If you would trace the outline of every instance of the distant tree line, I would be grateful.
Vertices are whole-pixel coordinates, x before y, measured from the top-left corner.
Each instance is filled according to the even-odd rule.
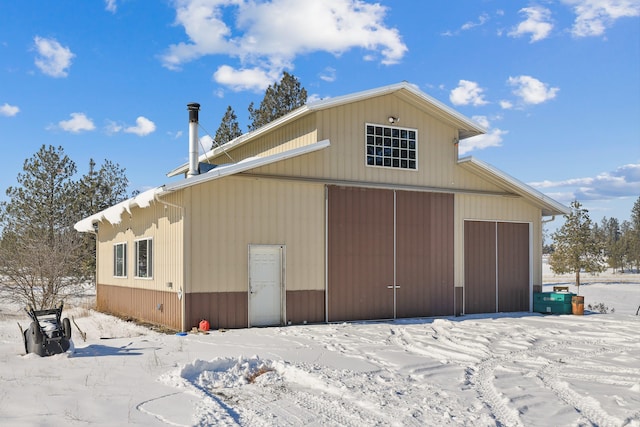
[[[18,174],[16,186],[9,187],[6,191],[8,201],[0,202],[0,292],[11,301],[30,306],[37,310],[52,307],[74,292],[78,285],[93,278],[95,271],[95,235],[88,233],[80,234],[72,227],[78,220],[105,209],[127,198],[128,181],[124,168],[107,160],[98,168],[92,158],[89,163],[89,171],[76,180],[77,166],[64,152],[63,148],[43,145],[38,152],[24,162],[23,171]]]
[[[604,217],[599,225],[591,221],[588,214],[588,210],[583,208],[579,202],[575,201],[571,204],[571,212],[565,216],[565,222],[563,226],[552,234],[553,244],[544,246],[544,252],[550,254],[549,263],[552,270],[559,275],[572,272],[576,274],[576,284],[579,290],[580,280],[580,272],[594,273],[603,271],[608,267],[618,272],[623,272],[631,270],[640,271],[640,196],[634,204],[631,211],[630,220],[621,222],[617,219]]]

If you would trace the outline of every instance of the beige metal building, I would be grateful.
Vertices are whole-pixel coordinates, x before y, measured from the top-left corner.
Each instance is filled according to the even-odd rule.
[[[196,148],[198,104],[189,104],[191,160],[168,174],[180,178],[77,222],[76,229],[97,234],[97,305],[100,310],[168,326],[177,330],[188,330],[206,318],[216,329],[320,322],[523,311],[532,310],[532,292],[542,284],[541,250],[542,218],[567,213],[568,208],[474,157],[458,158],[458,141],[485,133],[479,125],[405,82],[354,94],[310,103],[269,124],[198,157]]]

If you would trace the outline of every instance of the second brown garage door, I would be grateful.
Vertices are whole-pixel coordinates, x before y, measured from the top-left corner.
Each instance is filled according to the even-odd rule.
[[[464,230],[464,266],[465,270],[464,297],[464,310],[466,314],[481,313],[528,311],[530,307],[530,283],[529,223],[519,223],[484,221],[465,221]]]

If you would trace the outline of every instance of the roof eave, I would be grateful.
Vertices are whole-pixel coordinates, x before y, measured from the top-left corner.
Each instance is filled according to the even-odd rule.
[[[500,185],[507,187],[516,194],[521,196],[533,202],[541,208],[542,216],[566,215],[570,213],[570,208],[564,205],[530,186],[487,163],[470,156],[458,159],[458,164],[469,169],[473,173],[485,175]]]

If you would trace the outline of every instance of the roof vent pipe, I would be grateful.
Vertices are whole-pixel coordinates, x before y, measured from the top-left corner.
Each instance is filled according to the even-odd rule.
[[[199,142],[198,133],[198,116],[200,107],[200,103],[190,103],[186,105],[189,112],[189,169],[187,175],[188,178],[199,174],[198,165],[198,140]]]

